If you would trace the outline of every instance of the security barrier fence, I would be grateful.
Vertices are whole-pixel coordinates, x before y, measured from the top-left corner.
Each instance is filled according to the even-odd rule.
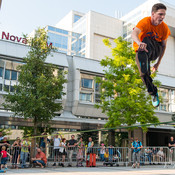
[[[88,147],[79,147],[65,148],[65,152],[63,149],[55,149],[51,145],[45,149],[40,149],[45,153],[47,160],[46,166],[48,167],[57,166],[55,167],[62,166],[76,166],[78,167],[85,166],[89,167],[94,166],[128,166],[132,165],[133,161],[133,149],[125,147],[96,147],[86,148]],[[165,168],[169,164],[175,167],[175,148],[161,147],[143,147],[140,152],[140,165],[163,165]],[[37,154],[37,149],[27,148],[25,152],[21,152],[21,147],[8,147],[7,152],[12,156],[8,158],[7,163],[8,167],[31,167],[35,166],[32,161],[32,155]]]

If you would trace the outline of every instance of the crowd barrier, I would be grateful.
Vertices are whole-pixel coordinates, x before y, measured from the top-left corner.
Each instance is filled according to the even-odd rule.
[[[64,154],[59,151],[51,146],[46,147],[48,148],[42,148],[42,151],[46,154],[47,162],[47,167],[56,166],[78,166],[76,167],[85,166],[121,166],[125,166],[132,165],[133,161],[133,149],[125,147],[104,147],[106,148],[98,147],[94,147],[90,148],[84,147],[80,148],[76,147],[70,148],[66,148]],[[165,168],[169,163],[175,167],[175,148],[161,147],[143,147],[140,152],[140,165],[163,165]],[[34,149],[30,148],[27,152],[23,153],[19,147],[9,147],[7,150],[12,158],[8,157],[8,167],[21,167],[25,159],[26,163],[26,167],[32,167],[33,165],[31,159],[32,155],[36,154],[36,148]],[[104,155],[105,152],[107,152],[107,156]]]

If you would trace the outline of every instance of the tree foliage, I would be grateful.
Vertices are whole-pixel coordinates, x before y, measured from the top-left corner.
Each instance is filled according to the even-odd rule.
[[[47,42],[48,38],[47,33],[44,28],[42,29],[39,28],[35,33],[34,37],[28,38],[28,42],[30,47],[30,49],[27,55],[23,60],[23,64],[18,67],[18,69],[20,72],[18,79],[19,84],[15,86],[15,92],[5,95],[5,103],[4,105],[5,109],[9,109],[14,112],[14,116],[24,117],[25,120],[29,118],[33,120],[35,126],[39,125],[43,123],[47,124],[55,115],[55,112],[62,110],[62,105],[60,101],[62,97],[63,93],[63,85],[66,81],[64,75],[65,73],[61,71],[55,66],[51,64],[45,64],[46,58],[52,53],[50,52],[54,50],[50,47],[48,47]]]
[[[114,127],[123,125],[127,125],[131,126],[137,123],[143,124],[150,123],[155,123],[159,122],[158,118],[155,115],[154,108],[151,102],[151,97],[147,93],[142,81],[139,75],[139,72],[135,60],[135,54],[134,50],[130,47],[128,47],[129,43],[125,41],[120,37],[114,40],[116,45],[113,49],[112,46],[108,39],[104,40],[105,45],[111,48],[112,54],[112,58],[107,57],[101,61],[101,65],[106,69],[104,69],[105,75],[104,73],[104,78],[97,78],[96,81],[100,84],[101,88],[101,99],[100,103],[96,105],[97,108],[101,108],[103,113],[104,111],[109,118],[106,127]]]

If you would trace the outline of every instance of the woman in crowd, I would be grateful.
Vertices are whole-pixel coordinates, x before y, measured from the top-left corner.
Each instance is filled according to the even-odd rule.
[[[62,163],[60,164],[63,168],[64,167],[65,157],[67,155],[66,150],[66,139],[64,138],[63,137],[62,141],[59,146],[60,146],[59,152],[60,150],[60,154],[62,157]]]
[[[85,143],[84,145],[83,139],[81,136],[80,139],[77,144],[78,148],[77,159],[77,166],[84,166],[82,164],[83,160],[84,156],[83,158],[84,153],[83,155],[84,151],[84,149]]]
[[[18,168],[17,164],[19,164],[20,155],[21,149],[21,142],[19,137],[18,136],[12,145],[13,153],[12,164],[12,168]]]

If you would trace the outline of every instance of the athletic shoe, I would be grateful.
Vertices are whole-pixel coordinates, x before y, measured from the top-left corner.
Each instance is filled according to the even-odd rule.
[[[157,95],[152,96],[152,103],[154,107],[158,107],[160,103],[158,95],[158,93],[155,94]]]

